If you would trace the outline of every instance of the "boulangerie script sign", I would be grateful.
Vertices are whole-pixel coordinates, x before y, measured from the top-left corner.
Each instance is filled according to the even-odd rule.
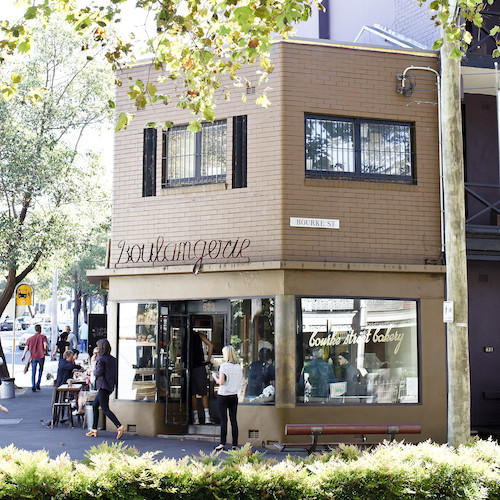
[[[164,237],[160,236],[152,243],[132,243],[122,239],[118,243],[119,255],[114,267],[124,265],[150,263],[154,265],[157,263],[167,265],[173,263],[194,263],[193,272],[198,273],[203,263],[209,260],[223,259],[228,260],[242,260],[247,263],[250,259],[244,255],[244,251],[249,247],[251,243],[249,239],[219,240],[220,239],[172,242],[165,241]]]

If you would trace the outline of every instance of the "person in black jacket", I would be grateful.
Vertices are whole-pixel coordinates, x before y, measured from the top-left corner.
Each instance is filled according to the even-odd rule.
[[[58,366],[56,382],[56,387],[59,387],[67,382],[68,379],[72,378],[73,372],[76,370],[80,370],[81,366],[74,363],[74,352],[69,350],[64,352],[59,362]]]
[[[93,402],[93,424],[92,429],[85,435],[89,437],[97,437],[97,428],[99,416],[99,407],[101,407],[104,414],[117,426],[117,439],[121,438],[124,432],[125,428],[119,421],[115,415],[109,408],[109,398],[116,384],[117,376],[117,361],[115,357],[111,356],[111,347],[107,339],[101,339],[97,342],[98,354],[94,373],[95,377],[95,385],[98,392]]]

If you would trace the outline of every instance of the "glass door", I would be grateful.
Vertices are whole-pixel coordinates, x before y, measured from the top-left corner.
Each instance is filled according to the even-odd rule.
[[[161,316],[161,321],[165,343],[160,352],[161,362],[165,367],[165,375],[164,379],[166,398],[166,424],[187,424],[188,420],[188,408],[186,395],[189,394],[189,384],[186,360],[186,345],[188,326],[188,320],[187,316],[181,315]]]

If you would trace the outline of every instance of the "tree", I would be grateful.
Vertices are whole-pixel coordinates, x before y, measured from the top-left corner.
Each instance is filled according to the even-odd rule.
[[[60,286],[73,292],[74,301],[73,332],[78,332],[78,319],[81,310],[83,307],[84,319],[88,324],[88,300],[94,296],[100,296],[105,301],[107,297],[106,291],[95,285],[90,284],[86,275],[87,270],[94,269],[104,264],[106,256],[111,225],[109,203],[104,202],[90,210],[82,211],[86,216],[88,222],[81,231],[74,235],[74,245],[68,247],[65,258],[66,265],[60,272]],[[104,204],[106,210],[102,210]]]
[[[16,93],[9,93],[4,87],[4,95],[8,100],[0,100],[0,267],[6,274],[5,286],[0,298],[0,315],[4,311],[16,287],[51,251],[71,242],[67,235],[72,225],[71,215],[75,201],[91,194],[90,188],[96,165],[77,153],[82,135],[86,129],[109,119],[108,101],[112,87],[112,75],[107,67],[96,62],[80,49],[87,41],[67,26],[61,25],[58,17],[45,26],[33,29],[33,50],[25,58],[13,58],[3,63],[0,76],[10,75],[11,85],[16,87]]]
[[[442,149],[445,223],[446,288],[446,298],[454,303],[454,320],[447,325],[448,410],[448,442],[455,446],[468,442],[470,438],[470,373],[469,369],[467,275],[465,228],[464,174],[460,86],[460,61],[472,39],[472,34],[467,28],[466,20],[480,28],[483,23],[482,9],[484,2],[476,0],[460,0],[456,1],[438,0],[431,2],[430,6],[435,13],[433,17],[442,30],[442,37],[434,43],[434,48],[440,49],[442,72],[441,71]],[[492,37],[500,32],[500,27],[496,26],[489,32]],[[500,53],[496,47],[492,55],[497,57]],[[492,4],[494,0],[488,0],[488,4]]]
[[[72,0],[37,0],[24,3],[27,7],[24,19],[17,23],[12,24],[5,22],[0,27],[5,37],[0,42],[0,59],[15,51],[26,52],[30,50],[31,42],[30,20],[37,18],[45,24],[55,12],[61,13],[66,21],[78,32],[89,34],[95,44],[104,46],[111,41],[115,42],[106,49],[106,57],[114,69],[131,57],[132,43],[113,36],[113,26],[120,21],[121,4],[128,3],[150,12],[156,22],[157,34],[149,42],[150,52],[154,59],[155,68],[164,70],[159,82],[169,79],[179,81],[177,95],[165,95],[158,92],[156,80],[131,82],[129,95],[139,110],[154,102],[167,104],[175,97],[178,106],[192,110],[197,117],[190,125],[192,131],[200,130],[202,117],[211,122],[215,117],[215,105],[218,98],[229,99],[230,89],[224,87],[223,78],[227,74],[237,87],[244,89],[248,82],[239,79],[238,70],[247,64],[259,64],[258,77],[263,84],[273,68],[269,56],[273,36],[287,37],[293,30],[293,24],[310,17],[313,5],[321,8],[321,0],[215,0],[207,3],[196,0],[109,0],[106,7],[87,6],[79,9]],[[117,129],[126,127],[134,116],[123,113],[117,119]],[[264,88],[257,98],[257,103],[267,107],[268,102]],[[15,92],[15,83],[6,85],[6,91]],[[168,127],[172,123],[166,122],[163,126]],[[246,99],[244,91],[241,99]],[[88,44],[89,49],[94,45]]]

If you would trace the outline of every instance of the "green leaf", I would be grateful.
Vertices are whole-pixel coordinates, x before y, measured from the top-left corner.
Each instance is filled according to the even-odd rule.
[[[32,6],[27,9],[24,16],[27,20],[36,18],[38,14],[38,9],[36,6]]]
[[[450,53],[450,55],[449,57],[453,60],[461,60],[462,56],[462,53],[458,47],[454,47]]]
[[[490,35],[493,36],[500,32],[500,26],[497,25],[493,27],[490,31]]]
[[[22,77],[18,74],[14,73],[11,75],[11,79],[14,84],[17,84],[21,82],[22,81]]]
[[[440,38],[433,43],[432,48],[434,50],[439,50],[442,46],[444,41],[443,38]]]
[[[267,108],[271,103],[267,97],[266,95],[260,95],[256,100],[256,104],[258,104],[265,108]]]
[[[116,133],[122,129],[126,129],[134,117],[134,115],[131,115],[127,113],[122,113],[119,115],[115,129]]]
[[[166,130],[172,126],[173,124],[173,122],[171,121],[166,121],[162,126],[163,129]]]
[[[108,107],[111,109],[115,109],[115,102],[112,100],[108,100]]]
[[[211,108],[205,108],[203,111],[203,115],[206,120],[210,122],[213,122],[215,118],[215,113],[213,109]]]
[[[31,45],[26,41],[22,42],[17,46],[17,48],[18,52],[22,54],[29,52]]]
[[[198,120],[194,121],[192,121],[187,128],[188,128],[188,130],[194,133],[201,131],[202,127],[201,122]]]
[[[157,92],[157,90],[156,86],[152,83],[148,83],[147,85],[147,89],[148,93],[152,96],[155,96]]]

